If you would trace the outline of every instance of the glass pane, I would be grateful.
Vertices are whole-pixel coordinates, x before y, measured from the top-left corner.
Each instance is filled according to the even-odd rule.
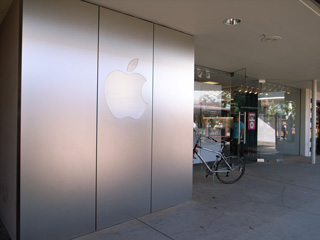
[[[234,140],[232,153],[235,155],[238,155],[244,158],[245,162],[256,161],[257,157],[257,132],[258,98],[259,87],[258,84],[258,79],[252,78],[246,76],[246,69],[241,69],[233,73],[232,84],[232,88],[233,98],[232,111],[233,120],[235,120],[237,116],[240,116],[240,122],[242,122],[244,129],[244,135],[239,144],[238,139],[238,133],[233,133]],[[238,127],[234,124],[234,128]]]
[[[300,155],[300,143],[299,145],[300,139],[300,90],[292,87],[283,87],[285,94],[285,100],[283,109],[282,128],[282,137],[285,142],[284,149],[284,156]]]
[[[234,137],[233,124],[236,118],[240,113],[240,120],[243,124],[244,128],[244,135],[243,142],[235,146],[228,144],[226,148],[226,154],[235,154],[234,150],[237,148],[236,155],[243,155],[245,163],[256,162],[257,160],[282,162],[285,156],[299,155],[300,123],[299,119],[300,113],[300,93],[299,89],[263,81],[246,76],[246,69],[241,69],[233,73],[229,73],[199,66],[195,66],[195,72],[194,115],[195,133],[220,139],[224,137]],[[219,149],[217,144],[209,141],[204,141],[203,146]],[[201,162],[195,159],[195,163]],[[242,145],[242,151],[239,151]]]
[[[261,91],[258,97],[259,110],[258,127],[258,141],[259,159],[263,160],[267,162],[275,160],[276,161],[283,161],[284,146],[285,142],[285,138],[283,130],[286,126],[285,125],[285,115],[283,110],[285,101],[285,92],[280,89],[276,85],[267,83],[261,83]]]
[[[207,137],[209,136],[219,141],[224,137],[230,137],[230,130],[232,123],[232,119],[230,115],[231,105],[230,76],[230,74],[225,72],[199,66],[196,66],[195,70],[194,115],[195,135],[201,135]],[[216,143],[210,140],[202,140],[202,146],[215,150],[219,150],[221,146],[221,142]],[[200,153],[206,161],[214,161],[212,153],[202,151]],[[200,163],[200,159],[194,159],[194,163]],[[225,151],[229,152],[229,147],[226,147]]]

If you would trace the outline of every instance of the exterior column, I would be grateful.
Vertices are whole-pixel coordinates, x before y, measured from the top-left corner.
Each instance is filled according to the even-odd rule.
[[[316,163],[316,113],[317,95],[317,80],[313,80],[312,89],[312,137],[311,154],[311,163],[314,164]]]

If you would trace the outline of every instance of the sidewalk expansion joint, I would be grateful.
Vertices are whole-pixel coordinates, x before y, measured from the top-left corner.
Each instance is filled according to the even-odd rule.
[[[140,222],[150,228],[164,236],[168,238],[169,239],[174,240],[174,239],[164,233],[160,231],[148,224],[141,220],[137,218],[135,219]]]

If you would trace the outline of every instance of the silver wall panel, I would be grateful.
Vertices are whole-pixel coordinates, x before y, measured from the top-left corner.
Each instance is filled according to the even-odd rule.
[[[20,18],[19,14],[20,2],[16,0],[13,1],[9,10],[0,26],[0,80],[0,111],[1,115],[0,120],[0,201],[0,217],[12,239],[16,239],[17,217],[17,175],[19,152],[18,153],[19,140],[18,136],[19,130],[19,101],[19,71],[20,73],[19,64],[20,60],[19,51]]]
[[[97,59],[98,25],[98,7],[76,0],[25,0],[23,7],[23,37],[22,70],[21,149],[21,240],[45,240],[67,239],[93,231],[95,227],[95,199],[96,143]]]
[[[146,214],[150,212],[151,181],[151,134],[152,112],[152,73],[153,51],[153,24],[138,19],[102,8],[100,12],[99,51],[98,125],[98,154],[97,167],[98,171],[97,178],[97,222],[98,229],[106,227]]]
[[[153,145],[152,174],[152,211],[160,210],[191,199],[192,195],[192,156],[193,122],[194,62],[194,46],[193,37],[188,35],[159,26],[155,26],[154,41],[154,84],[153,107]]]

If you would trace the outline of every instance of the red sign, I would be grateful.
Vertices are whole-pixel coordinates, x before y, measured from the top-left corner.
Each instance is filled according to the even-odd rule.
[[[255,130],[256,128],[256,113],[254,112],[249,112],[248,115],[248,130]]]

